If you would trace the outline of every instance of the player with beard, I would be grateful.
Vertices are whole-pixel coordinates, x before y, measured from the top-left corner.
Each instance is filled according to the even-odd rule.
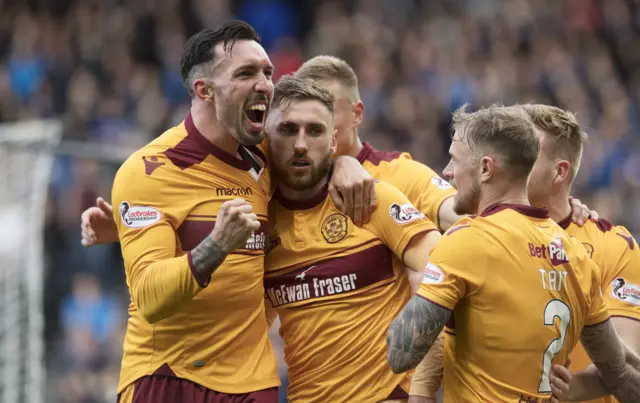
[[[227,23],[217,30],[205,29],[189,39],[181,63],[182,79],[192,98],[191,110],[185,120],[130,156],[119,170],[113,184],[112,199],[120,214],[116,221],[131,299],[118,392],[119,402],[276,402],[279,382],[275,358],[267,333],[263,283],[268,201],[272,193],[263,128],[273,90],[272,75],[273,67],[253,28],[245,23],[236,21]],[[353,158],[340,169],[353,181],[366,174]]]
[[[311,80],[285,76],[277,83],[267,125],[270,141],[271,168],[279,181],[269,208],[270,224],[268,229],[275,244],[266,257],[265,274],[265,289],[267,298],[279,315],[281,323],[280,334],[284,340],[289,382],[288,397],[291,402],[371,402],[407,400],[410,374],[393,374],[386,361],[385,333],[392,319],[411,296],[411,290],[405,271],[405,266],[421,273],[427,263],[429,252],[440,236],[436,226],[414,207],[399,190],[383,182],[376,183],[378,207],[372,214],[370,222],[359,228],[337,209],[328,194],[328,181],[331,176],[332,156],[336,148],[333,111],[334,100],[331,94]]]
[[[453,209],[459,214],[481,213],[476,217],[464,218],[451,228],[433,250],[419,290],[393,322],[388,333],[388,360],[395,373],[417,366],[447,323],[446,349],[444,356],[444,399],[451,402],[484,401],[537,401],[551,397],[550,371],[553,360],[564,362],[580,337],[601,372],[605,386],[623,401],[638,401],[640,395],[633,385],[640,381],[640,372],[634,367],[637,357],[620,342],[610,321],[600,290],[599,269],[589,258],[581,244],[574,240],[551,219],[547,210],[530,206],[527,196],[528,177],[537,158],[540,147],[531,118],[520,107],[492,107],[469,114],[460,108],[453,116],[453,140],[450,148],[451,160],[444,173],[458,187]]]

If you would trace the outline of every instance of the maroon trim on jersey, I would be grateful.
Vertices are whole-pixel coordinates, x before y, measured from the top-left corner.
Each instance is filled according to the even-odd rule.
[[[181,244],[182,251],[189,251],[197,246],[212,232],[215,225],[215,221],[209,220],[185,220],[176,231]],[[252,251],[264,252],[264,244],[268,230],[268,224],[266,220],[259,220],[260,224],[259,229],[254,232],[254,237],[249,239],[244,247],[232,252],[235,253],[240,253],[243,251]]]
[[[572,222],[572,214],[570,213],[567,217],[557,223],[561,228],[566,229],[569,227]]]
[[[599,218],[598,221],[595,222],[599,230],[603,232],[607,232],[611,230],[613,228],[613,224],[606,220],[607,219]]]
[[[276,387],[243,394],[228,394],[214,391],[191,381],[186,379],[161,376],[146,376],[139,379],[135,382],[134,387],[132,403],[154,403],[158,402],[169,403],[181,403],[185,402],[194,403],[277,403],[278,399],[278,392]]]
[[[281,192],[278,187],[275,192],[273,197],[279,202],[281,206],[288,210],[306,210],[315,207],[323,202],[328,196],[328,184],[325,184],[319,192],[319,193],[309,199],[303,200],[291,200],[286,198]]]
[[[386,399],[389,400],[400,400],[407,399],[410,397],[408,393],[399,385],[396,386],[396,387]]]
[[[315,262],[311,265],[301,267],[285,274],[264,279],[265,292],[275,306],[284,306],[291,303],[304,302],[310,302],[321,298],[350,293],[394,277],[393,264],[393,255],[385,245],[376,245],[368,249],[344,256]]]
[[[176,377],[176,375],[166,362],[164,364],[157,369],[152,375],[155,376],[163,376]]]
[[[173,147],[163,153],[171,160],[174,165],[183,170],[193,165],[200,164],[210,154],[214,156],[223,162],[238,169],[248,171],[252,168],[250,162],[238,158],[232,155],[213,144],[202,135],[196,127],[193,121],[191,113],[189,113],[184,120],[184,125],[187,132],[187,136]]]
[[[488,207],[482,212],[481,216],[486,217],[506,209],[510,209],[514,210],[519,213],[530,217],[537,218],[549,218],[550,216],[548,210],[545,208],[538,208],[530,206],[515,204],[503,203],[499,203]]]
[[[367,161],[371,162],[373,165],[377,166],[383,161],[389,162],[398,158],[401,156],[402,152],[396,151],[389,152],[385,151],[381,151],[374,148],[367,142],[363,142],[363,147],[360,151],[356,157],[361,164]]]
[[[452,310],[442,305],[435,302],[424,296],[419,294],[414,294],[417,296],[429,302],[442,308],[443,309],[453,312]]]

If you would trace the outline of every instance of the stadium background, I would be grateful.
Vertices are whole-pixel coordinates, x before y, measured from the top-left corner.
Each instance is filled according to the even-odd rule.
[[[203,27],[213,27],[230,18],[242,18],[257,27],[279,75],[292,72],[308,57],[328,53],[345,59],[356,69],[367,116],[360,135],[378,148],[410,151],[413,157],[440,171],[447,162],[449,112],[466,101],[477,107],[495,102],[543,102],[574,110],[591,137],[573,194],[613,222],[626,225],[634,234],[640,230],[640,171],[640,0],[422,0],[283,1],[169,0],[0,0],[0,122],[53,117],[63,119],[64,139],[90,143],[97,152],[94,157],[57,156],[52,173],[45,217],[45,290],[47,386],[47,402],[95,403],[114,401],[128,299],[120,253],[117,245],[83,249],[79,242],[79,216],[93,202],[98,194],[108,199],[118,157],[101,147],[108,144],[125,153],[142,145],[185,117],[189,101],[180,81],[179,61],[186,38]]]

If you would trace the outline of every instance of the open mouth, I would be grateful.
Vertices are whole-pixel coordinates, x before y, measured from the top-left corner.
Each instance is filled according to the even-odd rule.
[[[256,125],[260,125],[260,126],[264,123],[264,119],[266,115],[267,108],[265,104],[255,104],[249,106],[245,111],[245,113],[250,122]]]

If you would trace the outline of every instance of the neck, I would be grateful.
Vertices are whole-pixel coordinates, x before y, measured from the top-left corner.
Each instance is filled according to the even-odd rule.
[[[559,190],[554,189],[549,197],[545,206],[548,208],[551,217],[555,222],[559,222],[563,220],[568,217],[571,213],[572,209],[569,200],[569,189],[565,189]]]
[[[283,196],[287,199],[293,201],[302,201],[311,199],[319,195],[327,184],[329,180],[329,174],[328,174],[320,180],[313,186],[303,190],[294,189],[286,186],[285,184],[281,183],[278,184],[278,188]]]
[[[519,186],[516,184],[510,183],[506,185],[508,186],[501,189],[491,189],[488,185],[484,192],[487,196],[482,197],[478,205],[478,214],[482,213],[489,207],[496,204],[515,204],[528,206],[530,205],[527,194],[526,183]]]
[[[205,105],[194,100],[191,107],[191,115],[195,126],[204,137],[219,148],[232,155],[236,155],[239,146],[238,142],[228,133],[222,128],[215,115],[212,116],[212,111]]]
[[[354,157],[355,159],[363,148],[363,145],[361,140],[358,135],[357,131],[354,131],[354,134],[355,140],[350,144],[347,155]]]

